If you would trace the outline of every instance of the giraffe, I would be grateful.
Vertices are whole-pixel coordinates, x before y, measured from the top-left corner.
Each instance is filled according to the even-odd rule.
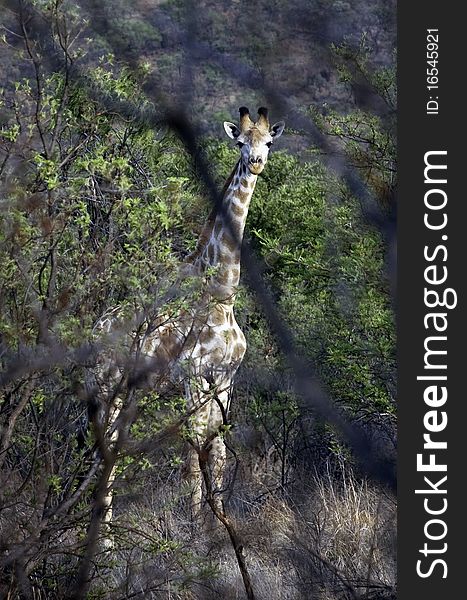
[[[188,411],[193,415],[189,437],[190,444],[186,468],[192,491],[192,511],[194,518],[200,513],[203,495],[202,461],[207,465],[216,499],[220,507],[226,450],[221,431],[228,415],[234,377],[243,359],[246,349],[246,339],[235,318],[234,311],[235,300],[240,277],[241,246],[250,203],[258,176],[264,169],[271,145],[283,132],[285,125],[282,121],[269,126],[268,109],[260,106],[256,122],[251,120],[247,107],[240,107],[239,126],[231,122],[224,122],[224,130],[240,149],[240,157],[224,187],[220,210],[213,209],[199,237],[195,250],[185,260],[180,276],[197,278],[203,283],[193,307],[183,309],[174,319],[158,315],[154,321],[148,324],[140,345],[141,354],[153,360],[172,381],[183,384]],[[112,517],[112,485],[115,477],[112,472],[105,502],[106,508],[105,521],[110,522]],[[99,330],[111,331],[115,319],[112,315],[101,320]],[[121,404],[117,398],[107,422],[113,423],[118,416]],[[115,430],[109,438],[110,443],[115,443],[117,436]]]
[[[234,377],[243,359],[246,349],[246,339],[235,318],[234,312],[235,298],[240,276],[241,245],[249,207],[258,176],[264,169],[272,142],[281,135],[284,129],[284,122],[279,122],[269,128],[268,109],[259,107],[257,122],[252,122],[247,107],[241,107],[239,127],[231,122],[224,122],[225,133],[240,147],[240,157],[224,187],[222,209],[217,213],[213,211],[200,237],[195,251],[188,259],[199,275],[205,272],[207,267],[213,267],[217,270],[208,279],[207,290],[209,309],[195,347],[193,357],[197,363],[195,368],[198,376],[195,387],[188,385],[186,391],[189,408],[200,406],[196,414],[195,428],[198,444],[191,448],[188,461],[193,490],[193,506],[200,506],[202,497],[199,450],[207,441],[208,459],[212,480],[217,491],[221,490],[226,450],[222,436],[218,434],[228,413]]]

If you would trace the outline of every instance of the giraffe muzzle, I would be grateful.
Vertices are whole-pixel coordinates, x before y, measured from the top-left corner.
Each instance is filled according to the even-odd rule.
[[[264,167],[264,163],[262,158],[260,157],[250,157],[248,161],[248,165],[250,172],[257,175],[257,174],[261,173]]]

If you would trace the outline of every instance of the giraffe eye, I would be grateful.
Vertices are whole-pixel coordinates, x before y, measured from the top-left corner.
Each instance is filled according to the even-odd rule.
[[[239,141],[238,140],[237,145],[240,149],[241,148],[244,146],[244,143]]]
[[[266,145],[269,149],[272,145],[274,143],[271,141],[269,142],[267,142]]]

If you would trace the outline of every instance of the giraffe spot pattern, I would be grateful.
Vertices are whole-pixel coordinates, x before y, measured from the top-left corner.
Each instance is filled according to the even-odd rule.
[[[228,232],[224,232],[220,239],[221,244],[231,252],[236,251],[234,250],[238,249],[238,244]]]
[[[232,202],[230,208],[230,209],[235,216],[238,217],[243,217],[244,215],[244,210],[243,206],[240,206],[235,203]]]

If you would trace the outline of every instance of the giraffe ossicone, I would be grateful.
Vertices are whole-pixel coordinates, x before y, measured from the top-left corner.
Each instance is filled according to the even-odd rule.
[[[270,127],[267,108],[259,107],[257,121],[252,120],[246,107],[241,106],[239,124],[224,122],[225,133],[240,147],[240,157],[224,187],[221,206],[212,211],[199,237],[195,251],[185,259],[184,272],[199,279],[202,283],[193,306],[184,309],[174,318],[157,322],[147,329],[140,350],[161,370],[162,364],[167,378],[183,384],[188,410],[192,416],[189,436],[190,446],[186,467],[192,490],[192,510],[196,515],[202,506],[203,489],[221,504],[226,451],[222,433],[228,413],[234,377],[243,359],[246,349],[245,337],[235,318],[234,311],[235,299],[240,277],[241,246],[250,203],[258,176],[264,169],[271,146],[284,130],[284,122],[280,121]],[[108,522],[111,517],[112,492],[110,488],[106,500]],[[113,421],[118,415],[119,409],[113,410]],[[206,489],[207,476],[211,490]]]

